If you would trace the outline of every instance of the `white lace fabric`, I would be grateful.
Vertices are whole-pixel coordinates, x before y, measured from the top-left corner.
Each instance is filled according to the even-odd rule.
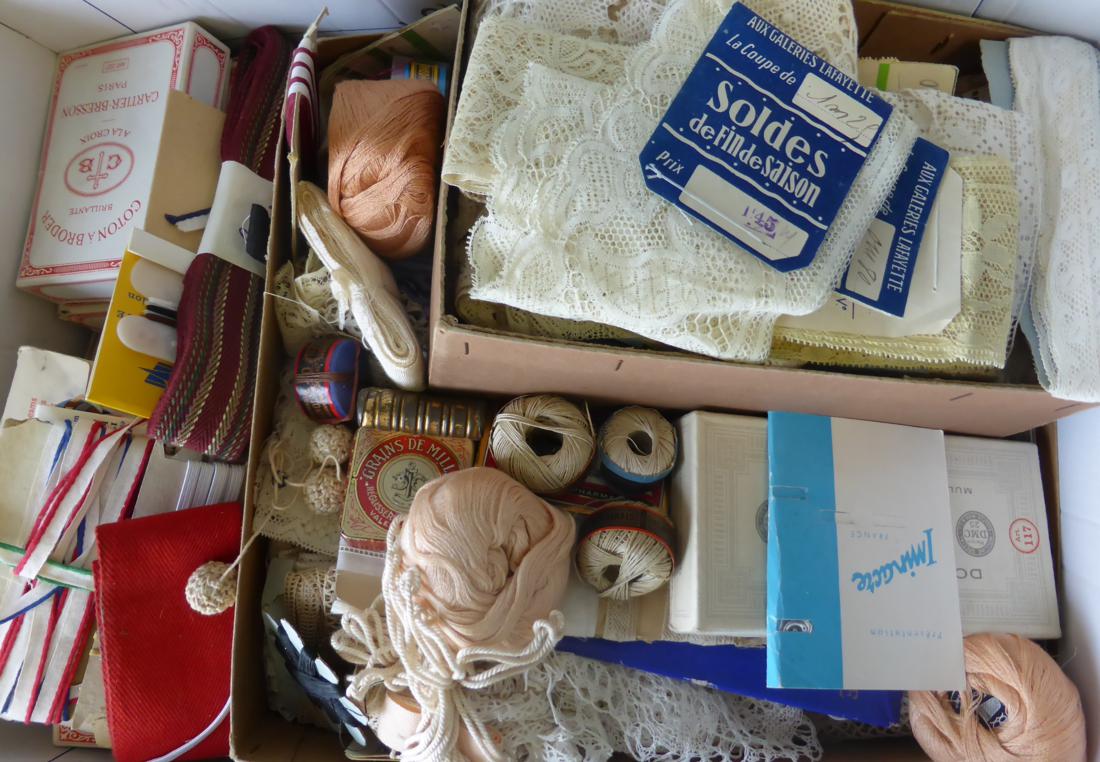
[[[362,342],[363,335],[349,311],[341,316],[339,304],[332,294],[329,271],[319,264],[313,269],[308,269],[308,265],[314,260],[312,254],[307,262],[307,271],[296,276],[293,262],[287,262],[277,271],[273,283],[274,307],[284,348],[289,356],[295,356],[304,345],[314,338],[339,334]],[[341,322],[342,317],[344,328],[338,331],[337,327]]]
[[[627,45],[636,44],[647,40],[656,21],[667,4],[667,0],[617,0],[611,3],[588,0],[484,0],[480,5],[479,17],[482,21],[496,16],[520,20],[525,23],[568,35]]]
[[[611,2],[594,2],[590,0],[487,0],[478,3],[479,31],[485,20],[495,17],[509,18],[561,34],[625,45],[635,45],[650,39],[653,30],[668,4],[668,0],[615,0]],[[746,0],[747,7],[844,72],[855,78],[858,65],[858,45],[857,30],[850,0]],[[726,11],[732,3],[727,0]]]
[[[310,450],[310,436],[316,425],[304,415],[295,400],[288,379],[284,379],[276,404],[272,432],[265,443],[254,485],[255,511],[253,526],[263,535],[271,539],[286,541],[305,549],[331,556],[337,555],[340,532],[340,512],[324,515],[313,512],[306,502],[304,490],[291,485],[305,483],[314,466]]]
[[[673,0],[657,24],[650,41],[631,50],[623,76],[611,86],[592,82],[537,63],[528,63],[521,98],[493,133],[491,156],[495,172],[487,201],[489,212],[471,230],[468,253],[472,271],[471,297],[553,317],[592,321],[618,327],[676,347],[725,359],[764,360],[777,314],[806,314],[821,305],[900,171],[917,130],[905,116],[890,117],[852,187],[813,264],[791,273],[780,273],[734,245],[723,236],[690,218],[646,188],[636,158],[728,8],[721,0]],[[835,20],[826,17],[817,26],[835,28]]]
[[[780,326],[775,331],[772,357],[774,361],[914,371],[936,368],[940,372],[967,373],[1004,367],[1010,327],[1018,246],[1018,196],[1011,166],[1001,158],[954,156],[951,165],[963,179],[962,293],[961,308],[956,316],[939,334],[884,338]]]
[[[1100,53],[1090,45],[1063,36],[1011,39],[1008,51],[1015,90],[1015,109],[1035,121],[1041,148],[1043,207],[1041,233],[1031,292],[1031,314],[1037,334],[1037,347],[1032,347],[1049,392],[1056,397],[1087,402],[1100,402],[1100,261],[1095,248],[1100,245],[1100,118]]]
[[[453,123],[442,169],[442,180],[472,195],[481,196],[489,193],[495,173],[491,157],[492,136],[503,115],[515,108],[522,101],[524,76],[527,62],[541,63],[591,82],[610,84],[621,76],[630,48],[576,37],[506,17],[488,16],[479,26],[464,77],[460,105]]]
[[[799,709],[724,693],[698,685],[557,652],[528,672],[523,681],[472,696],[471,702],[481,716],[501,732],[510,759],[555,762],[601,762],[617,751],[648,762],[672,762],[697,758],[704,749],[710,762],[771,762],[821,759],[823,753],[813,725]]]

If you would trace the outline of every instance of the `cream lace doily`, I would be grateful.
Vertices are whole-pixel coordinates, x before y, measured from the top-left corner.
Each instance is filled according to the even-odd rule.
[[[642,337],[620,328],[589,321],[580,321],[544,316],[511,307],[473,299],[470,294],[470,275],[468,265],[460,268],[456,286],[455,309],[461,319],[471,324],[487,328],[532,336],[563,340],[592,341],[615,341],[634,344],[648,343]]]
[[[654,27],[668,4],[668,0],[616,0],[612,2],[593,2],[589,0],[487,0],[480,4],[480,21],[495,16],[510,18],[563,34],[625,45],[634,45],[648,40]],[[771,23],[783,29],[796,40],[854,78],[858,67],[857,30],[850,0],[746,0],[745,5]],[[726,11],[732,3],[726,2]]]
[[[593,2],[589,0],[486,0],[480,4],[480,19],[484,20],[496,16],[520,20],[526,23],[564,34],[627,45],[640,43],[648,39],[655,23],[667,4],[667,0],[617,0],[613,3]]]
[[[442,168],[442,180],[476,197],[489,193],[495,173],[491,158],[492,135],[504,116],[519,104],[523,96],[523,80],[527,62],[539,63],[592,82],[610,84],[622,75],[630,48],[571,36],[509,18],[489,16],[480,23],[463,82],[460,104],[453,123]],[[548,3],[532,3],[536,6],[557,5]]]
[[[1043,202],[1042,229],[1031,294],[1030,310],[1036,334],[1033,350],[1046,387],[1055,397],[1090,402],[1100,401],[1100,259],[1095,252],[1100,240],[1100,196],[1097,192],[1100,163],[1100,55],[1090,44],[1063,37],[1037,37],[1010,40],[1009,55],[1016,95],[1015,109],[1034,120],[1037,127],[1043,162]]]
[[[937,365],[937,370],[964,373],[980,368],[1003,368],[1010,325],[1018,242],[1018,196],[1011,166],[997,157],[972,157],[954,156],[951,165],[963,179],[962,293],[961,310],[940,334],[889,338],[880,338],[833,332],[815,331],[783,326],[776,327],[772,356],[775,361],[918,371]]]
[[[265,443],[255,482],[255,513],[253,526],[267,538],[285,541],[314,552],[335,556],[338,550],[341,512],[324,515],[314,513],[307,504],[303,490],[287,483],[303,484],[314,468],[310,450],[310,436],[316,425],[302,413],[289,386],[289,380],[284,378],[275,407],[273,430]]]
[[[285,351],[292,357],[307,343],[314,338],[338,333],[362,342],[362,334],[349,312],[345,317],[344,330],[338,331],[336,327],[339,323],[339,306],[331,291],[329,273],[323,266],[317,265],[303,274],[296,276],[293,262],[286,262],[276,273],[273,283],[274,307]]]
[[[588,320],[617,326],[677,347],[727,359],[764,360],[770,345],[771,327],[777,313],[804,314],[819,306],[896,178],[917,130],[904,116],[891,116],[857,179],[813,264],[793,273],[781,274],[731,245],[723,236],[688,218],[646,188],[635,159],[725,12],[719,0],[674,0],[660,19],[650,42],[637,47],[628,58],[624,79],[610,86],[596,84],[534,63],[527,65],[522,100],[494,133],[492,157],[496,173],[488,201],[489,213],[472,230],[469,247],[474,297],[556,317]]]

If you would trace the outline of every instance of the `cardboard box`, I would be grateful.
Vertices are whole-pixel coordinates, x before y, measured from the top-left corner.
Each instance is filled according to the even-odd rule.
[[[800,371],[722,363],[680,354],[610,349],[565,342],[540,341],[460,325],[450,310],[450,295],[443,287],[446,273],[454,269],[437,246],[432,299],[432,386],[510,395],[518,391],[566,391],[594,400],[656,404],[682,411],[711,407],[727,410],[782,408],[948,428],[959,432],[1008,434],[1087,407],[1053,399],[1033,385],[999,385],[882,378],[816,371]],[[231,752],[234,759],[250,762],[342,762],[345,757],[335,734],[285,721],[267,706],[264,684],[260,598],[265,576],[266,542],[258,541],[245,555],[240,566],[233,655]],[[978,68],[977,41],[982,35],[998,39],[1022,32],[1010,27],[867,0],[855,0],[862,40],[885,49],[873,55],[896,55],[909,61],[939,57],[929,51],[940,45],[944,59],[970,74]],[[270,295],[266,294],[248,481],[253,483],[263,443],[271,431],[279,368],[285,360]],[[827,747],[826,759],[841,762],[905,762],[928,759],[910,738],[842,743]],[[267,263],[269,281],[291,252],[287,165],[279,163]],[[1051,528],[1058,526],[1057,465],[1053,425],[1037,431]],[[319,69],[371,38],[333,38],[320,42]],[[922,50],[902,39],[906,22],[914,18],[923,31],[938,30],[935,40],[922,32]],[[441,240],[454,200],[445,193],[440,204],[437,233]],[[254,531],[252,492],[247,493],[242,541]],[[891,28],[898,50],[878,41],[877,28]],[[957,37],[973,45],[973,56],[952,42]],[[453,116],[456,96],[452,85],[449,116]],[[1057,568],[1057,532],[1051,530]]]
[[[54,90],[44,138],[36,192],[17,282],[19,288],[54,301],[109,299],[121,256],[131,229],[142,228],[194,251],[202,233],[183,234],[165,221],[164,214],[181,214],[210,206],[220,164],[218,147],[224,114],[218,108],[228,81],[228,48],[191,22],[61,54],[58,58]]]
[[[1091,405],[1053,398],[1036,383],[1022,337],[1006,380],[996,383],[785,368],[721,361],[681,352],[607,346],[529,337],[465,324],[457,316],[453,303],[458,257],[465,255],[463,231],[447,229],[453,224],[459,190],[444,186],[437,224],[447,235],[437,235],[431,311],[431,353],[428,382],[434,388],[507,394],[553,392],[600,400],[675,408],[718,408],[761,412],[772,409],[891,422],[987,436],[1008,436],[1052,421]],[[895,56],[903,60],[953,64],[965,75],[980,72],[977,41],[1029,34],[1007,25],[898,6],[876,0],[855,1],[862,56]],[[452,89],[449,113],[453,119],[458,93]],[[463,69],[457,64],[454,79],[461,89]]]
[[[239,572],[233,653],[231,725],[230,741],[232,758],[246,762],[346,762],[337,735],[311,727],[287,722],[267,706],[262,648],[263,626],[260,614],[260,602],[266,571],[267,542],[256,541],[242,559]],[[272,430],[274,405],[278,392],[278,374],[287,361],[279,334],[270,287],[265,294],[260,343],[259,369],[251,434],[247,484],[254,484],[264,442]],[[277,165],[267,260],[267,283],[271,283],[279,267],[291,256],[290,167],[282,160]],[[423,44],[424,40],[441,54],[452,55],[465,22],[465,5],[461,14],[453,5],[420,20],[418,24],[430,26],[432,32],[395,40],[385,47],[395,54],[408,54],[409,42]],[[318,44],[317,71],[343,56],[381,39],[376,35],[325,38]],[[247,541],[253,531],[254,497],[251,488],[245,494],[245,514],[241,542]],[[284,131],[280,130],[278,156],[285,156]]]

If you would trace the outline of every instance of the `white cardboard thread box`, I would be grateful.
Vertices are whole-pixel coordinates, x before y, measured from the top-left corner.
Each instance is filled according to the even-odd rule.
[[[202,151],[191,155],[183,131],[193,130],[196,109],[185,115],[169,111],[178,98],[169,97],[172,90],[192,96],[196,106],[218,114],[228,84],[229,50],[192,21],[60,54],[58,59],[35,194],[17,284],[19,288],[55,301],[109,299],[121,255],[132,228],[157,228],[153,221],[162,220],[164,213],[181,214],[209,205],[209,197],[194,208],[157,207],[158,185],[179,183],[178,174],[193,162],[202,165]],[[170,165],[173,158],[183,158],[186,163]],[[211,114],[201,118],[209,124],[215,117]],[[164,131],[174,129],[180,133],[166,136]]]

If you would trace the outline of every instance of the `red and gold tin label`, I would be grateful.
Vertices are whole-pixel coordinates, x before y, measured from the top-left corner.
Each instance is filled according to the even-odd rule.
[[[418,489],[438,477],[472,465],[474,448],[472,440],[359,429],[352,462],[351,479],[342,518],[342,532],[346,541],[354,547],[365,550],[382,551],[390,524],[397,514],[407,514]]]

